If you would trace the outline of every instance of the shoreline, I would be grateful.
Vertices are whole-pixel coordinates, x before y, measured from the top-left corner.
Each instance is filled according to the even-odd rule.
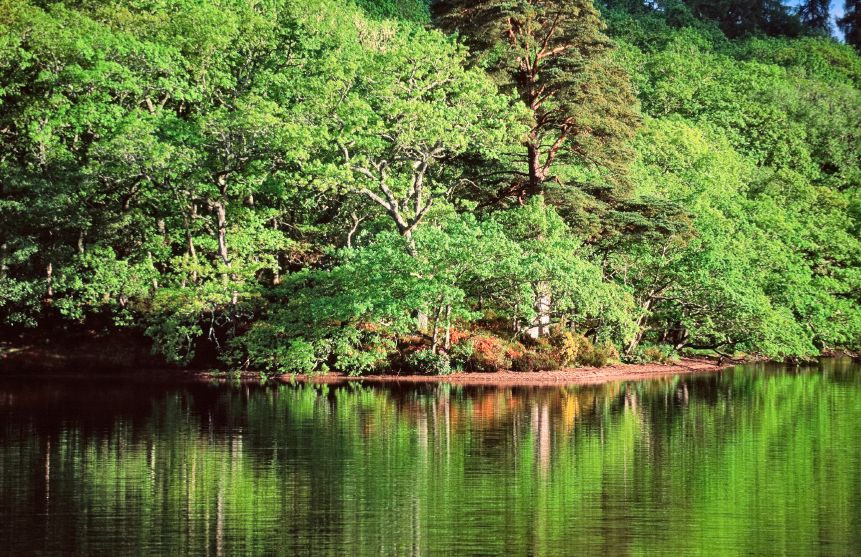
[[[591,367],[567,368],[550,371],[528,372],[503,371],[491,372],[458,372],[447,375],[380,375],[350,376],[339,373],[331,373],[324,375],[287,375],[275,376],[271,380],[280,383],[303,383],[337,385],[357,382],[369,384],[390,385],[446,384],[462,386],[519,387],[533,387],[579,385],[594,385],[618,381],[634,381],[654,379],[686,374],[716,373],[740,364],[736,362],[719,363],[705,358],[683,358],[673,363],[665,364],[618,364],[599,368]],[[222,377],[205,372],[201,376],[209,380]]]
[[[536,386],[593,385],[617,381],[638,381],[678,375],[713,373],[744,363],[737,361],[722,362],[706,357],[683,358],[671,363],[628,364],[622,363],[598,368],[594,367],[565,368],[551,371],[519,372],[508,370],[493,372],[458,372],[447,375],[413,375],[387,374],[354,376],[333,372],[323,375],[278,375],[269,378],[266,382],[280,384],[303,383],[335,385],[353,383],[388,385],[448,384],[464,386]],[[127,381],[132,383],[149,382],[220,382],[261,383],[260,372],[246,371],[235,374],[229,372],[203,369],[173,368],[156,364],[147,358],[117,358],[113,361],[107,361],[88,351],[61,355],[53,350],[30,345],[0,352],[0,378],[41,380],[59,379]]]

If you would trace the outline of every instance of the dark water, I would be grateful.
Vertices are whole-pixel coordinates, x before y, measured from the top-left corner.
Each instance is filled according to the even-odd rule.
[[[860,555],[861,541],[861,367],[833,361],[816,368],[747,367],[715,375],[570,388],[344,387],[340,388],[187,386],[74,381],[1,381],[0,390],[0,553],[15,555],[801,555]]]

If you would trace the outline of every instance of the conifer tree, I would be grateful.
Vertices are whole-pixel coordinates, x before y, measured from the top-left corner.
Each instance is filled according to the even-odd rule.
[[[837,23],[844,35],[846,43],[855,47],[861,53],[861,0],[845,0],[843,17],[839,19]]]
[[[831,35],[830,20],[830,4],[829,0],[805,0],[800,6],[798,12],[802,23],[806,28],[815,33],[827,35]]]
[[[476,57],[476,63],[491,72],[503,87],[513,90],[533,116],[532,126],[524,142],[526,167],[515,170],[522,178],[515,181],[512,192],[520,196],[544,194],[547,182],[560,180],[553,172],[557,165],[569,163],[583,165],[599,172],[609,184],[623,182],[625,162],[631,157],[625,142],[633,136],[639,121],[637,102],[627,74],[610,59],[615,44],[603,33],[605,27],[592,0],[565,1],[561,0],[441,0],[431,7],[435,16],[444,29],[460,32]]]

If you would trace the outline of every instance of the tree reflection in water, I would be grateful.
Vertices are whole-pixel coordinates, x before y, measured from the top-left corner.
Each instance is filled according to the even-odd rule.
[[[861,490],[856,479],[861,469],[861,374],[848,362],[831,362],[816,370],[756,366],[711,376],[689,376],[651,381],[562,388],[464,388],[438,384],[406,387],[257,387],[171,386],[68,382],[0,384],[0,537],[12,553],[79,554],[105,553],[212,554],[542,554],[604,553],[616,555],[716,553],[737,554],[849,554],[861,549]]]

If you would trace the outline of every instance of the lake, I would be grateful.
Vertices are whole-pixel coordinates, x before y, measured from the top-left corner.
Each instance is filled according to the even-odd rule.
[[[810,368],[750,364],[716,374],[561,388],[477,388],[442,385],[345,386],[168,384],[122,379],[1,380],[0,389],[0,552],[12,555],[744,555],[859,555],[861,544],[861,368],[847,360],[831,360]]]

